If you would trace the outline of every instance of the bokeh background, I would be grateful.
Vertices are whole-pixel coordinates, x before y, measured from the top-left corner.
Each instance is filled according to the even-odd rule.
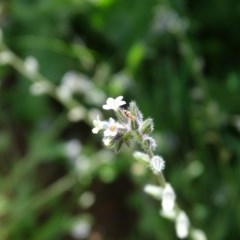
[[[135,99],[145,117],[152,117],[155,123],[154,136],[158,143],[157,153],[162,155],[166,161],[165,175],[176,191],[179,204],[186,212],[195,226],[204,230],[210,240],[240,239],[240,141],[240,79],[239,57],[240,45],[240,2],[231,0],[188,1],[184,0],[30,0],[1,0],[0,5],[0,24],[2,31],[0,50],[0,239],[23,239],[46,240],[50,239],[133,240],[177,239],[173,224],[159,215],[160,203],[144,193],[142,189],[146,183],[156,183],[149,170],[144,168],[132,158],[132,149],[123,148],[118,155],[102,147],[101,136],[91,134],[92,120],[97,114],[108,117],[109,113],[102,113],[101,106],[108,96],[116,97],[122,95],[128,101]],[[54,85],[52,92],[44,94],[44,86],[37,84],[43,80]]]

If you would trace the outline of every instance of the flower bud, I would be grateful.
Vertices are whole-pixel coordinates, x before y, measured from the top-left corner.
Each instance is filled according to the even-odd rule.
[[[38,70],[39,66],[39,64],[37,60],[35,60],[37,59],[31,56],[30,56],[26,58],[24,62],[24,65],[25,69],[28,73],[29,74],[36,74]]]
[[[125,111],[121,108],[118,108],[116,112],[115,113],[117,117],[119,122],[122,123],[127,123],[129,119],[128,118],[124,112]]]
[[[175,225],[177,236],[181,239],[183,239],[187,237],[189,233],[190,222],[189,221],[188,217],[184,211],[181,211],[178,215],[176,221],[176,225]]]
[[[150,167],[155,175],[159,174],[160,173],[161,173],[165,166],[165,163],[163,159],[161,159],[163,158],[159,156],[155,156],[153,157],[152,157],[149,164],[150,164]]]
[[[133,157],[137,160],[141,162],[148,163],[150,160],[149,156],[146,154],[139,151],[135,151],[133,155]]]
[[[150,134],[153,130],[153,120],[150,118],[146,119],[145,122],[144,120],[140,126],[139,130],[141,134]]]
[[[163,189],[161,187],[149,184],[147,184],[146,186],[145,184],[144,191],[145,192],[158,200],[162,199],[161,198]]]
[[[128,108],[130,112],[134,117],[135,115],[136,121],[138,123],[142,122],[143,117],[142,114],[138,108],[135,102],[133,100],[131,103],[130,101],[129,108]]]
[[[163,190],[162,202],[161,203],[163,211],[166,213],[172,212],[174,208],[175,204],[176,196],[174,191],[172,187],[169,183],[167,183]]]
[[[146,136],[145,136],[143,140],[142,145],[143,149],[147,150],[152,149],[150,150],[155,150],[155,149],[157,145],[155,141],[152,137]]]

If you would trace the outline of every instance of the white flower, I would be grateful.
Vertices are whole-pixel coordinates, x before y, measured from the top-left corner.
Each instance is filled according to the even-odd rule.
[[[104,132],[104,136],[107,137],[113,137],[117,135],[118,131],[120,128],[124,128],[124,126],[123,126],[117,122],[112,118],[110,118],[108,123],[106,123],[108,124],[104,126],[106,130]]]
[[[112,118],[110,118],[108,123],[107,124],[106,130],[105,130],[103,134],[104,134],[105,137],[115,137],[117,135],[118,131],[120,128],[124,128],[124,126],[123,126],[117,122]]]
[[[110,118],[108,122],[106,121],[102,121],[99,119],[99,115],[98,115],[96,120],[93,120],[93,123],[94,127],[92,130],[93,133],[96,134],[101,130],[104,130],[104,137],[103,141],[106,146],[107,146],[111,138],[111,137],[115,137],[117,134],[119,129],[123,129],[126,128],[117,122],[112,118]]]
[[[161,201],[162,208],[165,213],[169,213],[173,211],[175,204],[176,196],[174,191],[172,187],[169,183],[167,183],[163,190],[162,199],[162,203]]]
[[[105,105],[103,105],[103,109],[107,110],[111,110],[111,109],[115,111],[121,106],[126,104],[125,100],[124,102],[123,100],[122,102],[123,96],[120,96],[115,99],[113,98],[108,98]]]
[[[151,158],[150,163],[150,168],[152,169],[153,173],[157,175],[157,174],[161,173],[165,166],[165,163],[162,157],[158,156],[155,156]]]
[[[99,115],[98,115],[96,120],[93,120],[93,125],[95,126],[92,130],[93,133],[96,134],[101,130],[106,128],[108,124],[106,121],[102,121],[99,119]]]
[[[176,223],[175,227],[177,235],[180,239],[186,238],[188,236],[189,232],[190,223],[188,218],[185,212],[183,211],[181,211],[178,215],[176,221]]]

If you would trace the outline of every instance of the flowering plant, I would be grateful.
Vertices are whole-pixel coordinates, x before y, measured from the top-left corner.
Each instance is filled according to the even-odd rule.
[[[117,120],[111,118],[107,121],[101,121],[98,115],[97,119],[93,121],[94,128],[91,131],[96,134],[103,129],[103,141],[104,145],[113,149],[117,152],[124,143],[129,146],[131,142],[135,142],[141,146],[142,151],[137,151],[133,153],[134,158],[147,165],[152,171],[152,172],[158,179],[160,186],[148,185],[144,188],[145,192],[151,195],[161,201],[161,207],[160,214],[165,217],[169,218],[175,222],[175,227],[178,238],[183,239],[189,236],[194,240],[205,240],[207,239],[204,233],[200,230],[193,228],[186,213],[180,208],[176,202],[176,194],[171,184],[166,181],[163,172],[165,166],[165,162],[162,157],[154,154],[157,145],[155,140],[152,138],[151,134],[153,130],[153,121],[150,117],[144,120],[141,112],[134,101],[130,102],[127,110],[120,107],[126,104],[121,95],[115,99],[111,98],[107,99],[106,104],[103,105],[103,109],[108,110],[114,110]]]

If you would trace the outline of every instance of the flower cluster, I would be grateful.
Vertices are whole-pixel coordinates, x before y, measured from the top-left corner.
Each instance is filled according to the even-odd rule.
[[[130,145],[131,141],[138,142],[146,153],[147,153],[148,163],[154,174],[160,174],[164,168],[165,164],[163,159],[159,156],[155,156],[151,153],[156,147],[155,141],[150,135],[153,130],[153,120],[148,117],[145,121],[142,114],[138,108],[135,102],[130,102],[128,108],[125,109],[121,106],[126,105],[126,103],[121,95],[115,99],[113,98],[108,98],[106,102],[107,103],[103,105],[103,109],[108,110],[114,110],[117,120],[111,118],[107,121],[98,119],[100,118],[97,115],[97,119],[93,121],[94,129],[93,127],[92,132],[96,135],[99,131],[103,131],[103,142],[105,146],[110,147],[117,151],[120,149],[123,144]]]
[[[176,195],[174,190],[170,183],[167,182],[162,172],[165,166],[165,162],[162,157],[154,154],[154,151],[156,147],[156,142],[151,136],[153,129],[153,121],[150,117],[144,120],[142,114],[134,101],[130,102],[128,107],[125,109],[121,106],[126,105],[126,103],[121,95],[115,99],[113,98],[108,98],[106,102],[103,106],[103,109],[108,110],[113,110],[116,116],[116,120],[111,118],[107,121],[99,119],[99,115],[93,122],[94,127],[91,131],[95,134],[99,133],[99,131],[103,131],[103,142],[105,146],[110,147],[117,151],[120,149],[123,144],[129,145],[132,141],[141,146],[143,151],[136,151],[133,153],[133,157],[144,164],[148,165],[152,172],[157,178],[160,186],[148,185],[144,188],[144,191],[155,198],[161,201],[161,207],[160,214],[165,217],[174,221],[176,233],[179,239],[183,239],[189,236],[194,240],[206,240],[205,234],[200,230],[192,228],[188,216],[176,203]]]

